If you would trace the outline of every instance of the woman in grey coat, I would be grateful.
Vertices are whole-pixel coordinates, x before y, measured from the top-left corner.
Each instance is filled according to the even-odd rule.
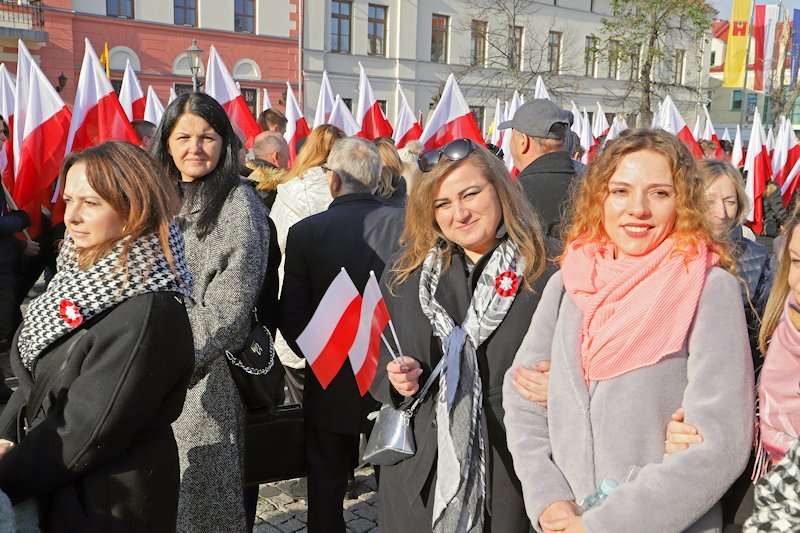
[[[268,231],[265,211],[255,192],[239,180],[236,155],[241,143],[233,131],[224,109],[212,98],[200,92],[180,95],[166,110],[157,133],[153,154],[179,183],[184,200],[179,219],[185,238],[187,259],[194,281],[189,317],[194,339],[195,365],[182,414],[173,426],[179,449],[181,480],[177,524],[177,531],[215,531],[238,532],[246,530],[242,483],[244,407],[227,365],[224,351],[238,352],[252,328],[250,312],[259,294],[267,263]]]
[[[549,281],[512,367],[551,360],[546,408],[523,397],[514,386],[513,369],[506,373],[503,394],[508,444],[522,488],[528,517],[538,531],[722,531],[718,500],[745,467],[749,455],[754,417],[752,365],[737,279],[717,265],[730,266],[731,258],[715,240],[706,217],[705,192],[690,153],[674,136],[662,131],[638,130],[609,144],[590,170],[575,198],[574,215],[559,273]],[[688,421],[702,430],[706,442],[681,454],[663,458],[665,426],[670,414],[682,404]],[[620,483],[601,505],[582,509],[579,504],[606,480]]]

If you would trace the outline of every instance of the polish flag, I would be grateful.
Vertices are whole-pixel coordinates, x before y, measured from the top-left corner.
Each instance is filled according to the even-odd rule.
[[[610,141],[618,137],[621,132],[625,129],[627,129],[627,125],[624,129],[620,120],[615,116],[609,129],[604,141],[604,146]]]
[[[703,140],[712,141],[715,145],[715,159],[721,159],[723,155],[723,151],[718,137],[709,113],[707,106],[703,106],[706,121],[702,137]]]
[[[502,113],[501,105],[498,97],[496,103],[494,118],[492,123],[493,127],[490,136],[489,142],[496,146],[501,146],[502,142],[503,135],[503,131],[499,129],[499,125],[504,119]]]
[[[461,138],[468,138],[480,145],[484,145],[480,131],[452,73],[448,78],[442,95],[422,134],[420,140],[424,150],[437,149],[454,140]]]
[[[799,158],[786,176],[784,183],[781,188],[784,205],[788,205],[792,198],[792,197],[800,184],[800,160]]]
[[[239,126],[246,138],[246,147],[251,148],[255,137],[260,134],[261,130],[247,105],[236,84],[218,53],[214,45],[211,45],[206,70],[205,92],[217,100],[225,110],[231,122]]]
[[[778,21],[778,5],[756,5],[753,12],[752,35],[754,40],[755,52],[754,72],[755,76],[754,85],[754,90],[761,91],[769,88],[773,61],[776,25]]]
[[[515,90],[513,95],[512,98],[512,104],[513,102],[514,109],[519,109],[524,103],[524,99],[522,95],[516,90]]]
[[[4,64],[0,64],[0,114],[4,117],[10,132],[13,132],[14,118],[14,109],[16,97],[16,82]],[[3,144],[0,150],[0,175],[2,175],[2,181],[9,193],[13,193],[14,176],[13,153],[13,148],[12,137],[9,137]]]
[[[146,103],[146,98],[139,81],[130,63],[129,59],[126,64],[119,95],[119,101],[127,116],[129,121],[139,120],[144,119]]]
[[[605,113],[602,108],[600,103],[596,101],[597,111],[594,116],[592,131],[593,136],[597,139],[608,133],[610,126],[607,120]]]
[[[512,135],[510,131],[504,130],[504,134],[500,145],[503,153],[504,162],[508,171],[513,173],[516,170],[517,175],[523,169],[516,169],[513,160],[511,153],[511,141]],[[515,90],[506,112],[505,121],[512,120],[520,105],[518,92]]]
[[[268,94],[268,90],[264,87],[262,90],[262,100],[261,113],[262,113],[267,110],[272,108],[272,105]]]
[[[177,98],[177,95],[174,89],[174,87],[170,87],[170,92],[168,101],[168,105]]]
[[[23,41],[18,40],[18,67],[14,116],[13,149],[14,153],[15,181],[13,197],[16,204],[27,211],[31,218],[33,227],[40,224],[41,216],[41,203],[43,196],[49,197],[52,193],[49,188],[57,177],[65,152],[65,144],[70,125],[71,114],[50,82],[33,59]]]
[[[391,137],[393,132],[392,128],[382,110],[374,94],[368,78],[360,62],[359,63],[360,74],[359,89],[359,96],[357,108],[356,119],[361,128],[360,136],[369,140],[374,140],[379,137]]]
[[[703,154],[701,149],[673,102],[668,94],[661,104],[661,109],[659,115],[659,122],[656,126],[677,136],[689,150],[695,159],[701,159]]]
[[[770,158],[772,158],[774,152],[775,146],[775,138],[773,132],[773,128],[770,126],[765,136],[765,145],[767,149],[767,152]]]
[[[361,130],[355,119],[338,94],[337,94],[334,100],[332,111],[325,123],[335,126],[341,129],[348,137],[357,135]]]
[[[737,125],[736,133],[734,139],[731,158],[731,162],[736,168],[740,168],[744,165],[745,161],[742,138],[741,135],[741,130],[739,125]]]
[[[702,135],[701,122],[699,112],[696,116],[696,121],[694,127],[692,131],[692,135],[696,141],[702,140]]]
[[[138,147],[139,140],[127,116],[88,39],[85,39],[85,52],[73,107],[72,118],[66,143],[64,154],[85,149],[113,139],[130,142]]]
[[[418,140],[422,133],[422,128],[415,118],[413,113],[402,90],[398,84],[398,92],[400,96],[400,110],[392,137],[395,142],[396,149],[401,149],[410,141]]]
[[[722,139],[720,140],[725,140],[729,142],[731,141],[730,134],[728,128],[729,127],[725,127],[723,132]]]
[[[598,142],[592,132],[592,127],[591,122],[588,118],[588,113],[584,107],[581,121],[583,130],[580,136],[581,143],[584,153],[581,159],[581,163],[588,164],[593,163],[597,156]]]
[[[357,334],[349,353],[349,359],[362,397],[367,393],[373,381],[378,366],[381,336],[390,319],[378,282],[373,272],[370,272],[370,277],[364,289],[361,303],[360,316]]]
[[[164,112],[164,106],[160,101],[152,86],[148,86],[144,116],[144,120],[149,121],[158,127]]]
[[[577,106],[574,101],[571,101],[571,105],[572,107],[571,111],[573,115],[573,123],[571,127],[571,131],[575,133],[580,138],[582,131],[582,116]]]
[[[798,185],[796,177],[796,173],[800,159],[800,147],[794,134],[792,121],[787,118],[782,129],[782,140],[780,144],[781,148],[780,152],[776,152],[776,156],[772,161],[775,181],[781,185],[782,194],[785,205],[788,205],[791,198]]]
[[[323,71],[321,85],[317,103],[313,125],[316,127],[320,125],[328,123],[329,118],[334,109],[334,103],[335,99],[333,94],[327,74],[327,71]]]
[[[763,207],[762,198],[767,182],[773,176],[764,138],[760,115],[756,108],[754,115],[753,125],[749,141],[744,169],[747,174],[745,187],[746,193],[751,202],[751,207],[746,220],[747,225],[759,236],[763,228]]]
[[[336,376],[347,358],[358,332],[362,298],[347,272],[343,268],[327,289],[307,326],[298,337],[296,342],[324,390]]]
[[[535,88],[534,99],[551,99],[548,91],[540,74],[537,78]]]
[[[301,110],[296,100],[290,83],[286,81],[287,89],[286,108],[287,128],[284,135],[289,147],[290,158],[289,169],[293,165],[296,157],[297,149],[297,142],[311,133]]]

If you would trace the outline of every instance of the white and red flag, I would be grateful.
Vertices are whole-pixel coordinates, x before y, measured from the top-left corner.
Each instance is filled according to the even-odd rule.
[[[335,98],[332,110],[327,119],[326,123],[337,127],[344,131],[347,136],[357,136],[361,129],[350,111],[341,99],[338,93]]]
[[[658,122],[656,126],[675,135],[680,139],[693,155],[695,159],[701,159],[703,156],[702,150],[677,109],[669,95],[667,95],[662,102],[658,118]]]
[[[573,100],[571,102],[571,111],[573,115],[573,123],[570,129],[580,138],[582,131],[582,116],[579,109]]]
[[[504,162],[508,171],[513,174],[515,171],[517,176],[522,169],[516,169],[511,152],[511,141],[512,135],[511,131],[503,130],[505,131],[500,146],[503,153]],[[516,112],[521,105],[518,92],[515,90],[511,100],[506,111],[506,121],[512,120]]]
[[[754,41],[755,54],[754,71],[755,76],[754,85],[754,90],[758,91],[769,90],[772,71],[773,57],[775,53],[776,29],[778,21],[778,5],[755,5],[753,13],[752,34]]]
[[[740,126],[737,125],[736,133],[734,139],[731,158],[731,162],[735,167],[740,168],[744,165],[745,161],[745,156],[744,152]]]
[[[452,73],[448,78],[441,97],[422,134],[420,141],[424,150],[429,150],[439,148],[453,140],[461,138],[468,138],[480,145],[484,145],[481,133]]]
[[[608,134],[608,131],[610,127],[605,114],[599,102],[596,102],[597,110],[594,117],[592,128],[592,133],[595,139],[598,139],[603,136]]]
[[[535,88],[534,99],[551,99],[548,91],[540,74],[537,78]]]
[[[335,100],[326,71],[324,69],[322,76],[320,91],[318,98],[313,125],[313,127],[328,123],[330,115],[331,115],[334,109],[334,102]]]
[[[18,64],[16,94],[14,113],[15,119],[13,137],[15,180],[13,198],[17,206],[27,211],[31,218],[33,228],[39,225],[42,199],[48,200],[52,194],[49,188],[57,177],[65,152],[65,145],[70,125],[71,114],[50,82],[33,59],[23,41],[18,40]]]
[[[581,121],[582,127],[582,131],[580,135],[581,147],[585,150],[580,162],[586,164],[593,163],[597,156],[598,142],[592,132],[592,127],[591,122],[588,118],[588,113],[584,107]]]
[[[776,156],[772,161],[775,181],[780,184],[784,203],[787,206],[798,185],[800,180],[797,179],[797,175],[800,170],[800,148],[793,130],[793,125],[790,119],[787,119],[782,130],[782,140],[780,144],[781,148],[780,152],[776,152]]]
[[[702,140],[702,135],[701,120],[698,112],[696,115],[696,121],[694,127],[692,131],[692,135],[696,141]]]
[[[610,141],[618,137],[622,131],[628,129],[627,123],[619,116],[615,116],[609,129],[604,141],[604,145]]]
[[[0,113],[4,118],[9,129],[13,133],[14,119],[14,108],[16,97],[15,81],[13,77],[7,69],[4,64],[0,64]],[[13,193],[13,184],[14,180],[13,167],[13,154],[12,137],[9,137],[3,144],[0,150],[0,175],[2,175],[2,181],[9,193]]]
[[[768,155],[771,159],[773,155],[775,147],[775,138],[773,132],[772,126],[770,126],[764,137],[765,143],[767,150]]]
[[[164,107],[154,90],[152,86],[148,86],[144,116],[144,120],[148,121],[157,126],[159,125],[164,112]]]
[[[379,137],[391,137],[393,132],[392,128],[375,96],[368,78],[360,62],[359,61],[360,78],[358,91],[359,95],[356,115],[356,119],[361,128],[360,136],[369,140],[374,140]]]
[[[217,100],[225,110],[231,122],[239,126],[246,139],[246,147],[251,148],[255,137],[260,134],[261,130],[246,103],[240,91],[220,56],[215,47],[211,44],[206,70],[205,92]]]
[[[347,272],[343,268],[330,284],[306,327],[297,339],[297,344],[322,387],[326,389],[343,365],[358,333],[362,298]]]
[[[392,135],[396,148],[401,149],[409,142],[419,139],[422,133],[422,127],[416,119],[399,84],[398,86],[398,93],[400,96],[400,109],[394,131]]]
[[[751,207],[746,219],[746,224],[759,236],[763,228],[763,205],[762,198],[768,181],[772,176],[772,170],[764,138],[760,115],[756,108],[744,167],[747,174],[745,190],[751,202]]]
[[[723,155],[723,151],[718,137],[709,113],[707,106],[703,106],[706,121],[702,137],[702,140],[710,141],[715,144],[715,159],[721,159]]]
[[[358,330],[352,346],[349,352],[349,359],[362,397],[367,393],[374,379],[378,365],[381,339],[381,334],[389,322],[390,318],[377,279],[371,271],[369,278],[363,292]]]
[[[288,144],[290,157],[289,168],[293,166],[297,153],[297,144],[300,139],[306,137],[310,134],[310,130],[302,112],[296,100],[290,83],[286,82],[287,87],[286,110],[285,115],[287,119],[287,128],[284,137]]]
[[[119,140],[126,141],[138,146],[139,140],[121,105],[110,81],[106,76],[97,56],[88,39],[85,39],[85,52],[77,87],[73,108],[72,117],[66,142],[64,154],[89,148],[110,140]]]
[[[130,122],[144,119],[146,103],[146,98],[139,81],[128,59],[123,76],[119,97],[119,101]]]
[[[262,88],[261,111],[262,113],[267,110],[272,108],[272,105],[269,96],[267,88]]]
[[[729,132],[728,127],[725,127],[723,133],[721,140],[725,140],[729,142],[731,141],[730,133]]]
[[[504,121],[503,114],[499,98],[496,98],[496,104],[495,111],[491,131],[489,137],[489,142],[496,146],[500,146],[502,142],[503,135],[503,131],[498,128],[499,124]]]

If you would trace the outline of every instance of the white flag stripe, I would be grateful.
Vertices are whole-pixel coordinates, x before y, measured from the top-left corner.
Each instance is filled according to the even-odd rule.
[[[337,94],[335,98],[333,107],[327,121],[328,124],[335,126],[343,130],[347,136],[355,136],[361,131],[361,127],[357,123],[355,119],[338,94]]]
[[[371,329],[373,317],[378,303],[382,300],[382,295],[377,280],[374,276],[370,276],[363,292],[358,332],[349,353],[349,357],[354,374],[358,373],[363,365],[369,349],[369,344],[371,336]]]
[[[69,154],[72,150],[73,141],[76,133],[83,124],[89,111],[96,107],[101,99],[114,92],[113,86],[106,76],[97,56],[89,40],[85,38],[85,52],[77,86],[70,127],[67,139],[65,154]]]
[[[146,104],[145,109],[144,120],[148,121],[158,126],[163,115],[164,107],[154,90],[152,86],[148,86]]]
[[[145,96],[139,81],[130,63],[130,60],[127,60],[119,95],[119,100],[121,105],[127,116],[129,121],[134,121],[133,103],[138,100],[144,98]],[[88,47],[88,38],[87,45]]]
[[[334,279],[321,300],[307,326],[297,339],[297,343],[310,365],[313,363],[326,346],[343,314],[347,308],[359,295],[358,291],[346,271],[342,269]]]

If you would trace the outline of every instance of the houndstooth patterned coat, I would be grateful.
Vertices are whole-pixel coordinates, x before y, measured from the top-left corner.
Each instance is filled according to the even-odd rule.
[[[196,195],[194,201],[185,203],[179,216],[182,220],[188,265],[194,279],[192,298],[195,304],[188,306],[195,347],[195,369],[188,389],[182,414],[173,426],[179,449],[181,480],[177,524],[178,532],[242,532],[246,530],[242,488],[244,407],[229,371],[224,354],[225,348],[235,353],[241,348],[251,328],[249,313],[258,295],[267,265],[269,231],[263,206],[251,187],[240,183],[231,193],[222,208],[216,225],[204,239],[198,239],[195,226],[201,202]]]

